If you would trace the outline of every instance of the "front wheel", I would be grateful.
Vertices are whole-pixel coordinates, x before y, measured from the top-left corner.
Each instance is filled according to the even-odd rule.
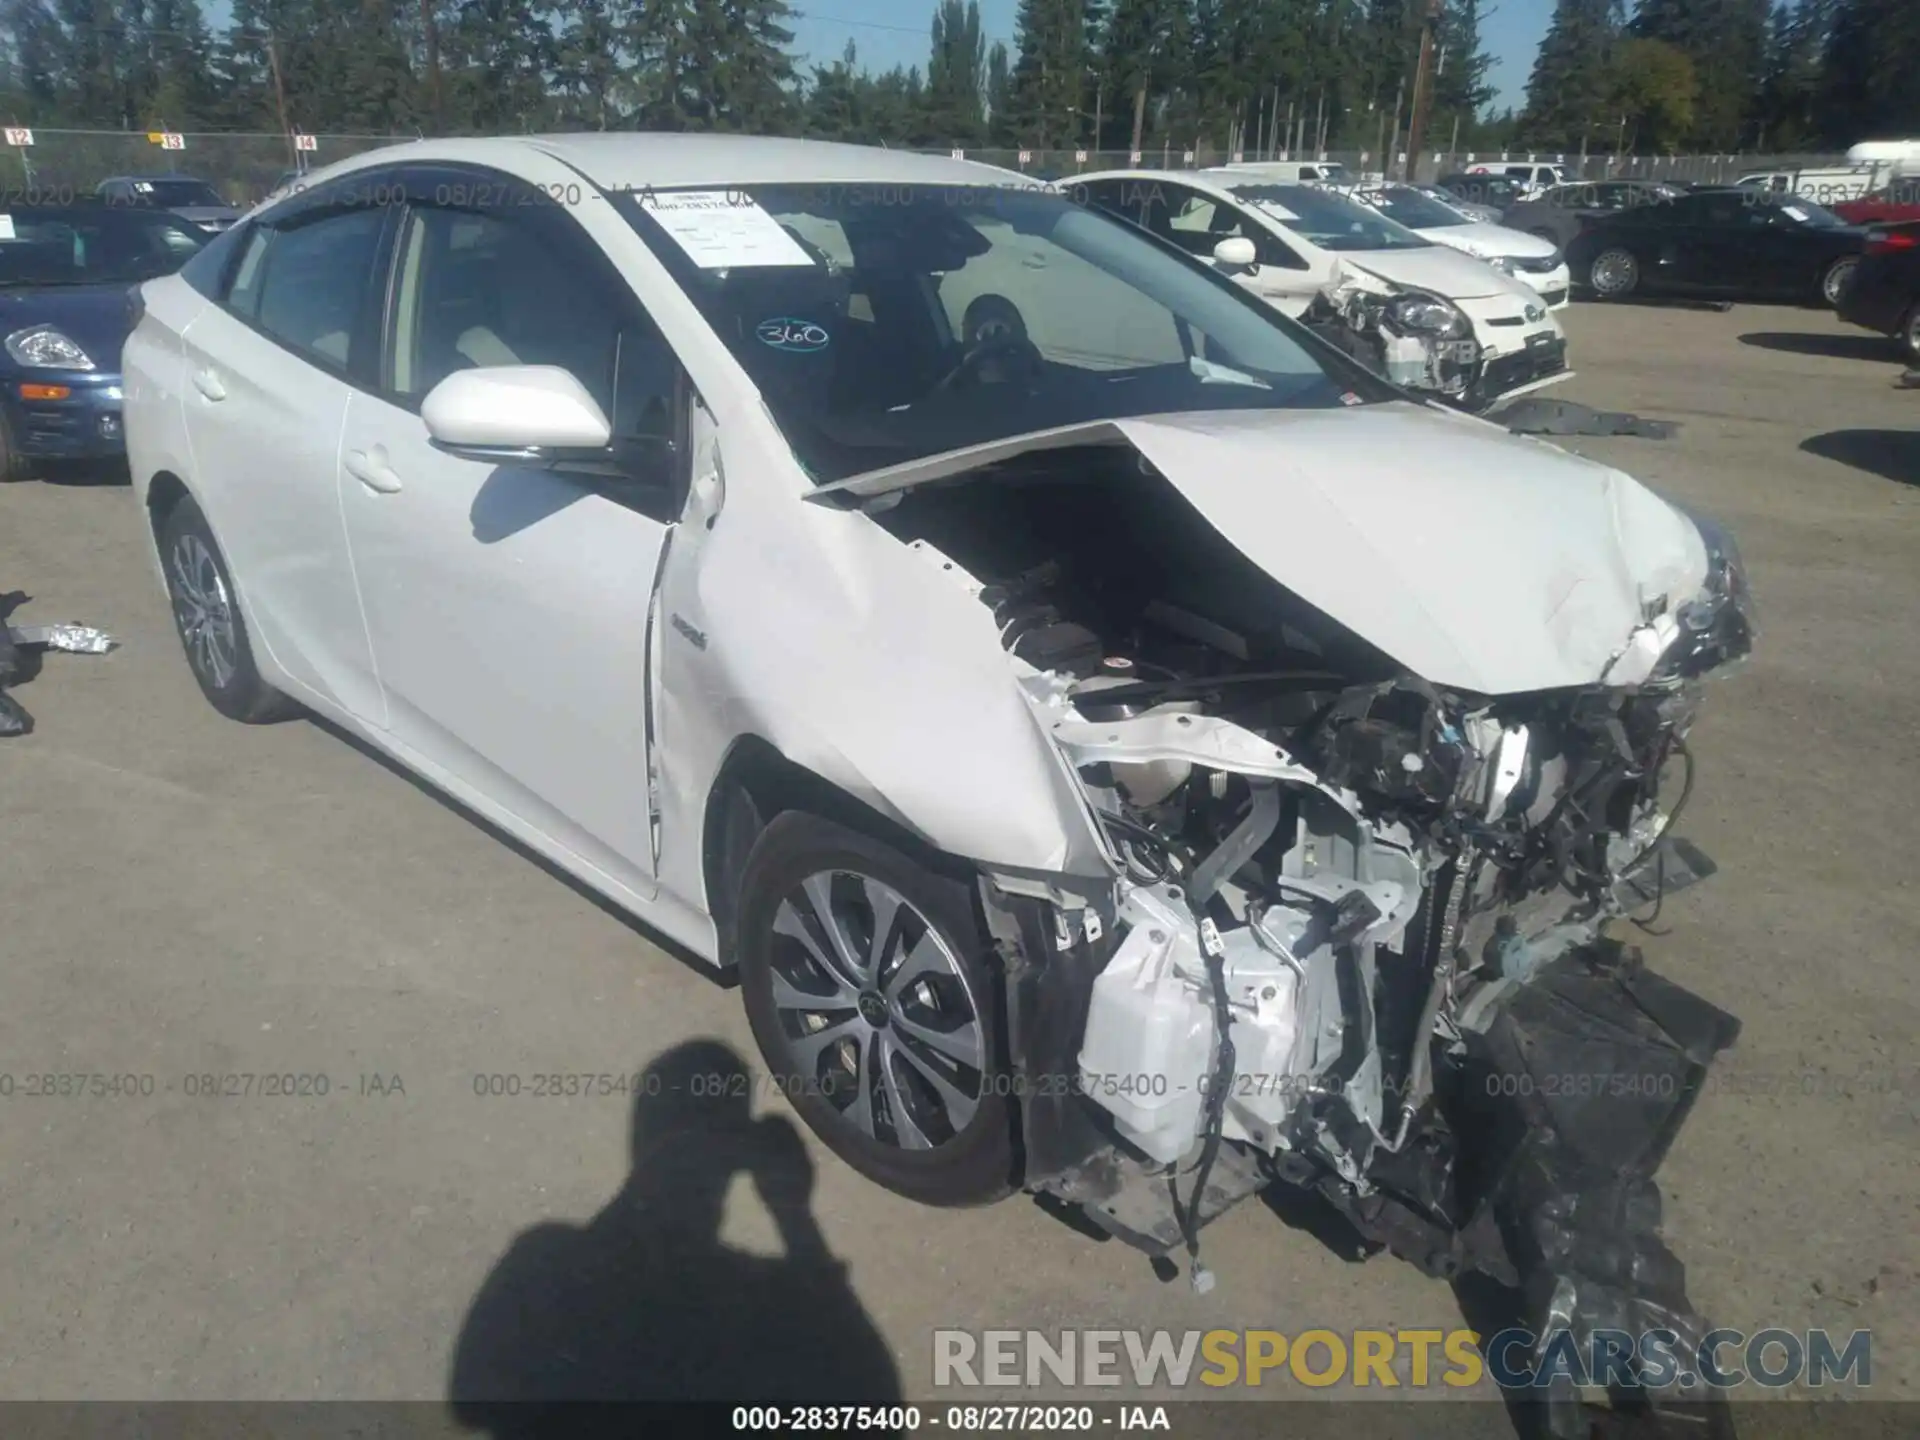
[[[1631,251],[1619,246],[1601,251],[1590,264],[1588,278],[1590,288],[1597,297],[1604,299],[1626,298],[1637,290],[1640,282],[1640,272],[1637,259]]]
[[[193,674],[209,703],[228,718],[252,724],[270,723],[298,713],[298,705],[266,684],[256,668],[232,577],[203,513],[191,498],[182,497],[159,528],[158,543],[177,630]]]
[[[739,903],[738,962],[748,1020],[775,1082],[816,1135],[857,1171],[896,1193],[935,1206],[986,1204],[1011,1192],[1015,1170],[1007,1074],[1000,1057],[999,980],[971,886],[925,868],[888,843],[806,812],[787,810],[769,823],[747,859]]]
[[[1848,256],[1835,261],[1825,272],[1821,281],[1821,292],[1826,304],[1830,308],[1837,307],[1858,266],[1858,257]]]

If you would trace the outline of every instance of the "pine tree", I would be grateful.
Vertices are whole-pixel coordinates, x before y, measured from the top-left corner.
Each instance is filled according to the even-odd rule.
[[[1713,152],[1736,150],[1750,136],[1765,69],[1768,22],[1767,0],[1641,0],[1630,29],[1635,36],[1667,42],[1690,59],[1696,86],[1693,126],[1683,141]]]
[[[1835,145],[1849,145],[1861,139],[1920,133],[1920,88],[1913,79],[1920,71],[1920,8],[1910,0],[1838,0],[1826,51],[1818,112],[1827,140]]]
[[[1089,8],[1084,0],[1022,0],[1016,15],[1016,57],[1011,76],[1010,110],[1015,131],[1042,147],[1073,144],[1086,139],[1091,128],[1093,56],[1087,30]]]
[[[1003,147],[1015,144],[1018,140],[1013,128],[1011,109],[1011,60],[1006,44],[996,41],[989,51],[987,70],[987,106],[990,144]]]
[[[1480,31],[1480,0],[1450,0],[1438,28],[1433,86],[1432,121],[1428,131],[1429,149],[1450,139],[1456,122],[1463,142],[1476,145],[1479,118],[1496,94],[1487,79],[1494,58],[1482,49]]]
[[[1521,134],[1529,144],[1577,149],[1588,140],[1612,134],[1619,118],[1611,112],[1613,50],[1621,34],[1619,0],[1558,0],[1529,79],[1526,106],[1520,120]]]
[[[931,50],[927,75],[928,124],[949,138],[953,145],[977,145],[985,135],[986,54],[977,0],[942,0],[932,19]]]
[[[559,0],[555,49],[554,82],[562,97],[562,122],[599,130],[613,128],[621,118],[617,102],[618,79],[622,66],[621,42],[613,4],[606,0]]]

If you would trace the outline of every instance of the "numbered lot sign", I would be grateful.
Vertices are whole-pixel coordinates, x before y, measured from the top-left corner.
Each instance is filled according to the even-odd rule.
[[[19,147],[28,147],[34,144],[33,133],[31,129],[6,127],[4,131],[5,143],[10,146]]]

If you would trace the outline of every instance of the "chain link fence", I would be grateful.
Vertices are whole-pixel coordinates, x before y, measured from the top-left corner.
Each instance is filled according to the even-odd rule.
[[[1363,150],[1253,151],[1230,152],[1202,143],[1183,147],[1165,143],[1138,151],[1053,148],[956,148],[951,153],[1044,180],[1065,180],[1077,174],[1132,168],[1187,170],[1232,164],[1274,161],[1338,164],[1355,180],[1406,176],[1408,159],[1403,151],[1390,157]],[[1412,177],[1425,184],[1482,165],[1552,164],[1574,179],[1645,178],[1684,184],[1730,184],[1743,174],[1849,167],[1844,155],[1827,154],[1657,156],[1653,157],[1522,151],[1461,151],[1423,153]],[[939,147],[917,147],[929,153],[950,153]]]
[[[101,181],[111,177],[179,175],[208,181],[231,203],[242,207],[262,198],[290,171],[311,169],[362,152],[415,139],[413,135],[323,135],[312,137],[314,149],[297,151],[290,136],[276,133],[182,133],[157,140],[142,132],[36,129],[30,130],[32,144],[0,146],[0,191],[64,201],[91,194]]]
[[[285,174],[419,137],[412,135],[321,135],[310,137],[312,150],[296,150],[291,136],[275,133],[187,133],[165,137],[138,132],[33,129],[31,144],[0,146],[0,190],[61,197],[90,194],[101,181],[112,176],[177,174],[210,181],[230,203],[245,205],[265,196]],[[1362,150],[1229,152],[1197,141],[1187,147],[1161,143],[1138,152],[1047,147],[959,149],[953,153],[1042,180],[1055,181],[1095,171],[1144,167],[1175,170],[1272,160],[1338,163],[1355,179],[1407,174],[1406,155],[1385,156]],[[1844,157],[1814,154],[1650,157],[1538,152],[1462,152],[1423,153],[1414,178],[1428,182],[1478,165],[1555,164],[1579,180],[1632,177],[1687,183],[1730,183],[1744,173],[1845,167]],[[953,147],[913,147],[932,153],[946,153]]]

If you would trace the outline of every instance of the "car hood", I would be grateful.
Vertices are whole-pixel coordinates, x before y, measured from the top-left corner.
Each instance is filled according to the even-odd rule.
[[[1342,265],[1367,272],[1394,284],[1431,291],[1455,300],[1503,296],[1533,299],[1533,293],[1481,260],[1444,244],[1436,243],[1430,246],[1387,251],[1334,252]]]
[[[0,291],[0,338],[30,326],[54,325],[78,343],[102,373],[119,371],[121,351],[130,328],[127,298],[131,283],[115,283],[98,285]]]
[[[1698,528],[1683,514],[1623,473],[1470,418],[1410,402],[1334,410],[1205,412],[1092,422],[951,452],[822,487],[816,499],[838,492],[869,497],[974,470],[1024,452],[1097,443],[1130,443],[1229,542],[1276,581],[1415,673],[1433,682],[1489,696],[1635,679],[1614,664],[1663,599],[1669,611],[1698,594],[1707,577],[1707,555]]]
[[[1487,223],[1473,223],[1421,231],[1427,238],[1480,258],[1507,257],[1523,259],[1543,259],[1553,255],[1557,248],[1553,243],[1522,231]]]

